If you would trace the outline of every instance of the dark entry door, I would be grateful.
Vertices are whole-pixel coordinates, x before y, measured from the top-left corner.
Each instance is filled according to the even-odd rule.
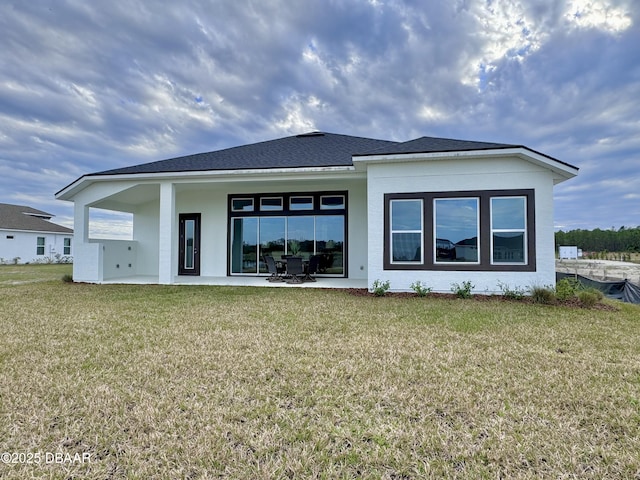
[[[179,256],[178,275],[192,275],[196,276],[200,275],[200,225],[201,213],[192,213],[188,214],[179,214]]]

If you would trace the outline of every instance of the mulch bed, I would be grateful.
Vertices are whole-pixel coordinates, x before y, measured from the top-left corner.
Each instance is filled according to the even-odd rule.
[[[521,299],[516,299],[508,298],[502,295],[487,295],[477,294],[468,299],[461,299],[452,293],[430,293],[424,297],[420,297],[416,294],[412,292],[388,292],[382,297],[393,298],[417,299],[426,298],[455,299],[462,301],[491,302],[517,302],[531,304],[535,303],[529,295]],[[577,297],[562,301],[557,301],[549,306],[562,306],[572,308],[576,308],[609,311],[617,311],[620,309],[613,305],[602,303],[598,303],[591,307],[585,307]],[[362,297],[383,298],[374,294],[363,288],[341,289],[352,296]]]

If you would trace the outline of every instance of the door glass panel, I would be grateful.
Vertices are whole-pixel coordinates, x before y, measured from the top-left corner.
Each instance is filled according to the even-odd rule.
[[[262,217],[260,220],[260,273],[266,273],[269,271],[261,258],[265,255],[273,256],[275,260],[280,260],[285,253],[285,217]]]
[[[246,218],[234,218],[232,224],[232,273],[257,273],[258,266],[257,259],[257,253],[258,247],[257,243],[258,223],[258,218],[254,217],[248,217]]]
[[[299,216],[297,217],[288,217],[287,226],[287,254],[291,255],[300,256],[308,260],[314,253],[314,216]]]
[[[344,216],[338,215],[332,216],[320,216],[316,217],[316,254],[321,257],[319,265],[320,273],[335,274],[344,274]]]
[[[477,198],[448,198],[446,199],[434,199],[434,205],[435,213],[434,217],[435,227],[435,259],[436,263],[453,262],[478,263],[479,259],[478,253],[479,233],[479,207]]]
[[[185,269],[194,269],[194,256],[195,222],[194,220],[185,220],[185,256],[184,263]]]

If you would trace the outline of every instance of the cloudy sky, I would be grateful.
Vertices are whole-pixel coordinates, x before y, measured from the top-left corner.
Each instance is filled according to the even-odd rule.
[[[54,200],[54,193],[86,173],[277,138],[313,130],[401,141],[426,135],[462,139],[522,144],[579,167],[579,176],[555,187],[557,229],[640,226],[640,3],[636,0],[449,0],[445,1],[347,0],[185,0],[178,2],[143,0],[4,0],[0,5],[0,202],[29,205],[56,214],[56,222],[71,226],[72,204]]]

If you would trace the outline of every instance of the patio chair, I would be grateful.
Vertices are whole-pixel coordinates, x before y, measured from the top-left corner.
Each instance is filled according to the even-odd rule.
[[[319,268],[320,262],[320,257],[316,255],[310,257],[309,263],[303,280],[308,281],[316,282],[316,278],[311,276],[317,274]]]
[[[302,257],[292,257],[287,258],[287,274],[291,277],[287,279],[287,283],[302,283],[302,280],[299,276],[304,274],[303,268]]]
[[[264,260],[267,266],[268,271],[270,275],[266,280],[271,282],[284,281],[278,270],[277,266],[273,257],[268,255],[264,255]]]

